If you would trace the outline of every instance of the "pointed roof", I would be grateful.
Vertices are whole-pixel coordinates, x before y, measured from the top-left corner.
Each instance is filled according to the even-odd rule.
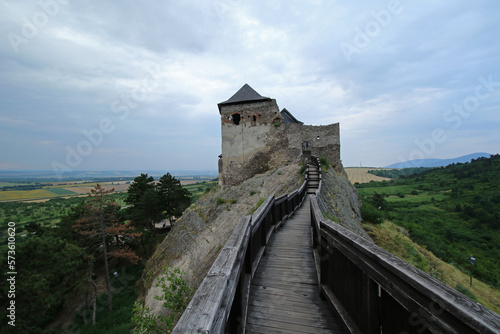
[[[280,112],[284,120],[284,124],[289,123],[304,124],[303,122],[299,121],[285,108]]]
[[[270,100],[270,97],[263,97],[247,84],[244,84],[229,100],[219,103],[219,107],[223,105],[237,104],[244,103],[249,103],[261,101]]]

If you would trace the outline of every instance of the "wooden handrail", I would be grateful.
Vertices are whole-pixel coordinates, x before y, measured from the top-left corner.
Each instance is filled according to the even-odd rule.
[[[353,333],[454,333],[500,333],[500,317],[490,310],[379,247],[329,219],[324,219],[317,200],[318,193],[310,196],[311,206],[311,223],[313,231],[313,246],[320,291],[343,321],[347,331]]]
[[[307,194],[307,177],[304,181],[300,188],[287,195],[275,198],[274,194],[268,197],[253,215],[243,217],[233,232],[200,285],[187,308],[174,328],[173,333],[245,333],[250,284],[256,269],[265,251],[266,246],[273,232],[300,207]]]

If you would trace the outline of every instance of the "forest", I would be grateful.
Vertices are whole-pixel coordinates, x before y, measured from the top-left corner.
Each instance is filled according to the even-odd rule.
[[[471,270],[474,277],[496,288],[500,288],[500,168],[500,155],[495,155],[488,158],[480,158],[464,164],[454,164],[444,167],[423,170],[409,176],[405,170],[395,170],[391,172],[395,180],[355,184],[363,201],[362,212],[364,220],[379,224],[386,219],[406,229],[412,240],[428,249],[441,259],[467,273]],[[477,260],[473,267],[468,260],[471,256]]]
[[[4,294],[0,295],[0,303],[4,312],[11,301],[16,301],[16,327],[7,326],[8,317],[2,315],[1,332],[57,333],[61,331],[60,327],[49,326],[67,304],[75,304],[80,309],[70,328],[81,333],[106,332],[130,332],[132,312],[137,295],[134,284],[140,277],[144,262],[152,253],[157,245],[166,235],[154,225],[166,220],[173,224],[191,202],[216,186],[216,181],[198,183],[183,187],[176,178],[167,173],[158,180],[144,173],[136,177],[126,193],[114,193],[97,185],[88,197],[57,198],[42,202],[0,202],[0,247],[2,268],[7,268],[10,260],[16,272],[15,292],[11,298]],[[9,291],[9,282],[4,278],[0,283],[1,291]],[[105,286],[105,293],[97,294],[97,288],[99,281]],[[6,256],[12,249],[12,259]],[[113,324],[113,329],[107,327]]]

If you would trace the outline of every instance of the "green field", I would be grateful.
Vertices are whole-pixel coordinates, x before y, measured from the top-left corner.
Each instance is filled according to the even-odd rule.
[[[9,182],[0,182],[0,188],[5,187],[19,186],[28,185],[27,183],[23,183]]]
[[[204,194],[209,192],[210,190],[215,188],[219,185],[217,181],[203,181],[203,182],[186,185],[182,186],[186,189],[191,193],[191,202],[193,203]]]
[[[500,188],[500,156],[496,155],[488,159],[480,159],[467,164],[460,164],[428,170],[412,176],[405,176],[396,180],[360,184],[356,185],[368,214],[377,215],[406,229],[409,233],[413,241],[425,247],[443,260],[454,265],[465,273],[469,273],[470,267],[467,259],[472,255],[478,259],[476,265],[473,269],[474,276],[495,287],[500,287]]]

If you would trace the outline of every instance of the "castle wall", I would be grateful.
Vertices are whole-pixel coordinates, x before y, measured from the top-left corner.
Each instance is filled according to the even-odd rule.
[[[275,100],[266,101],[243,104],[228,105],[221,107],[222,158],[219,164],[219,183],[222,185],[230,184],[231,185],[238,184],[247,179],[252,177],[257,174],[265,172],[276,166],[273,153],[280,144],[280,140],[287,137],[279,134],[278,128],[274,127],[274,122],[281,122],[281,118],[278,107]],[[238,120],[238,124],[234,124]]]
[[[340,165],[340,144],[339,123],[318,126],[295,124],[286,124],[287,129],[288,149],[288,154],[291,160],[292,158],[301,156],[304,143],[309,143],[309,150],[311,151],[311,155],[318,157],[327,156],[330,163]]]
[[[312,155],[319,157],[326,156],[332,165],[337,165],[341,170],[340,155],[339,123],[322,126],[305,125],[292,123],[284,124],[275,100],[271,99],[257,102],[224,105],[220,105],[222,145],[222,157],[219,161],[219,185],[234,185],[239,184],[245,180],[274,168],[291,163],[298,163],[302,161],[304,143],[308,142],[308,149]]]

